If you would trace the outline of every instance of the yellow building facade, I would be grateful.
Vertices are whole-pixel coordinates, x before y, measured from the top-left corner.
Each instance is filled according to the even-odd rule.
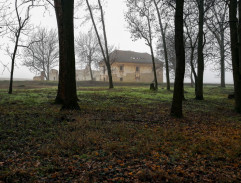
[[[150,83],[154,81],[154,76],[152,60],[151,56],[147,53],[141,53],[129,51],[125,51],[117,50],[110,54],[112,77],[114,82],[133,82]],[[157,59],[155,59],[156,71],[157,75],[158,83],[163,83],[163,63]],[[100,80],[103,81],[108,81],[108,73],[105,65],[103,61],[101,62],[100,63]]]

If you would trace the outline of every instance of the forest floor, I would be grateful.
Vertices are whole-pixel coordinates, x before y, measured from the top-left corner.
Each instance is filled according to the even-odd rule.
[[[107,87],[78,87],[78,92],[80,111],[60,111],[61,106],[53,104],[56,93],[56,86],[25,88],[24,84],[19,89],[15,89],[12,95],[8,95],[5,88],[0,90],[0,182],[241,182],[241,116],[233,111],[234,101],[227,98],[228,94],[233,92],[232,87],[222,88],[209,85],[204,88],[205,101],[195,101],[194,96],[194,88],[185,87],[185,96],[187,100],[183,103],[184,117],[180,120],[169,116],[172,97],[172,92],[161,89],[157,92],[149,91],[148,86],[132,87],[120,86],[108,91]]]

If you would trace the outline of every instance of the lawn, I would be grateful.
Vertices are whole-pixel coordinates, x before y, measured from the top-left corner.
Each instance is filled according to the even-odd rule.
[[[60,111],[61,106],[53,104],[57,89],[54,84],[42,85],[31,88],[21,84],[20,88],[15,89],[12,95],[8,95],[5,88],[0,90],[0,182],[141,182],[241,182],[241,116],[233,111],[234,101],[227,98],[228,94],[233,91],[232,87],[222,88],[212,85],[205,86],[205,101],[194,101],[194,89],[187,86],[185,87],[184,116],[181,120],[169,116],[172,97],[172,92],[160,88],[158,92],[149,91],[148,86],[119,86],[114,89],[110,90],[105,86],[78,87],[78,92],[80,111]]]

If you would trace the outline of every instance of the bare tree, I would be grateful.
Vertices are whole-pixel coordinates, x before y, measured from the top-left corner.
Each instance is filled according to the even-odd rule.
[[[177,65],[176,70],[174,88],[173,98],[171,110],[171,115],[175,116],[176,117],[182,117],[183,115],[182,111],[183,91],[183,85],[185,70],[185,57],[184,38],[184,30],[183,32],[184,23],[183,16],[184,0],[176,0],[176,4],[175,23],[175,39],[176,57]]]
[[[186,49],[185,48],[186,54],[186,62],[190,67],[191,72],[190,73],[191,84],[192,86],[195,82],[195,93],[197,90],[197,80],[198,78],[196,70],[197,66],[197,52],[198,32],[198,21],[197,8],[195,3],[189,3],[185,5],[185,9],[184,13],[185,17],[184,16],[185,35],[186,35],[185,39],[185,43]],[[193,79],[192,74],[194,77],[194,82]]]
[[[158,84],[157,79],[155,62],[153,46],[154,31],[153,30],[153,24],[155,20],[155,16],[153,13],[153,8],[152,3],[151,1],[143,0],[137,0],[135,1],[131,0],[127,0],[128,11],[125,15],[126,19],[128,23],[128,27],[134,39],[134,40],[139,39],[144,39],[146,43],[147,46],[149,46],[151,52],[153,68],[155,89],[157,90],[158,88]]]
[[[101,0],[98,0],[98,4],[97,8],[94,8],[100,12],[100,18],[102,26],[104,41],[104,46],[103,46],[99,32],[97,28],[97,26],[96,22],[94,18],[94,14],[92,9],[93,9],[90,4],[88,0],[86,0],[86,2],[90,15],[91,20],[97,37],[98,39],[99,44],[104,61],[107,68],[108,75],[109,81],[109,89],[114,88],[112,77],[112,74],[110,60],[108,46],[108,42],[107,38],[105,22],[104,13]]]
[[[191,85],[192,87],[195,82],[195,92],[197,88],[197,74],[196,70],[197,62],[196,63],[197,57],[197,53],[196,55],[197,49],[197,42],[198,38],[197,34],[193,34],[192,29],[187,24],[185,20],[185,27],[187,39],[186,40],[186,51],[188,58],[185,60],[189,61],[187,63],[190,67],[191,72],[190,73]],[[193,77],[194,75],[194,81],[193,79],[192,75]]]
[[[204,67],[204,50],[205,42],[204,35],[205,37],[204,30],[204,22],[205,16],[209,9],[214,5],[215,1],[216,0],[196,0],[196,2],[198,9],[199,16],[198,21],[198,50],[197,73],[197,78],[196,99],[198,100],[202,100],[204,99],[203,94],[203,85]]]
[[[169,67],[168,52],[166,40],[166,36],[167,28],[170,23],[170,18],[168,12],[171,9],[169,8],[168,10],[168,6],[165,6],[165,3],[163,1],[159,0],[153,0],[153,2],[155,6],[159,23],[160,30],[162,39],[162,45],[164,53],[164,57],[166,70],[167,90],[170,90],[170,84]],[[167,20],[163,22],[162,18],[164,17]]]
[[[7,49],[7,53],[10,55],[11,59],[11,66],[10,81],[8,94],[12,94],[13,76],[14,71],[15,61],[17,54],[18,49],[21,44],[21,40],[20,37],[25,34],[29,30],[27,27],[29,23],[30,15],[30,11],[34,4],[30,1],[27,1],[15,0],[14,5],[14,9],[13,13],[10,14],[10,19],[7,19],[5,23],[10,33],[10,39],[14,44],[13,51],[10,51],[10,48]]]
[[[37,32],[34,33],[29,40],[28,43],[29,46],[24,48],[23,53],[23,65],[27,67],[33,72],[44,72],[46,81],[47,80],[49,80],[49,71],[58,65],[59,52],[58,45],[58,40],[56,31],[52,29],[48,31],[46,28],[38,28]]]
[[[203,100],[203,82],[204,64],[203,48],[204,32],[203,28],[204,24],[204,0],[196,0],[197,2],[199,13],[199,21],[198,43],[198,71],[197,78],[196,98],[198,100]]]
[[[218,62],[220,66],[219,68],[221,77],[221,87],[225,87],[225,62],[227,54],[227,49],[230,49],[229,45],[230,45],[228,40],[226,39],[228,26],[228,4],[223,0],[220,1],[219,1],[215,4],[216,5],[211,7],[206,19],[206,24],[208,28],[213,35],[214,39],[216,39],[216,41],[214,45],[213,43],[213,47],[217,47],[217,51],[219,52],[219,57]],[[218,46],[215,45],[217,44]]]
[[[74,42],[74,25],[73,21],[74,7],[74,0],[54,0],[54,6],[56,14],[58,28],[59,46],[59,77],[58,92],[55,100],[57,104],[58,103],[63,104],[62,109],[80,110],[78,103],[76,83],[75,63]]]
[[[76,40],[76,50],[77,54],[80,59],[80,62],[87,64],[90,74],[92,82],[94,79],[92,71],[92,67],[93,63],[97,63],[99,61],[100,55],[100,51],[98,39],[96,35],[93,31],[92,29],[90,30],[89,30],[87,34],[83,33],[80,33]]]

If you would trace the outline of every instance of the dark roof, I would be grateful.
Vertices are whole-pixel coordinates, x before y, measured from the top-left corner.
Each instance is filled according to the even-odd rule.
[[[136,63],[151,64],[152,62],[152,58],[150,54],[146,53],[141,53],[132,51],[128,51],[116,50],[110,53],[110,58],[111,62],[128,63]],[[158,63],[162,64],[163,63],[159,60],[155,58],[155,62]]]

